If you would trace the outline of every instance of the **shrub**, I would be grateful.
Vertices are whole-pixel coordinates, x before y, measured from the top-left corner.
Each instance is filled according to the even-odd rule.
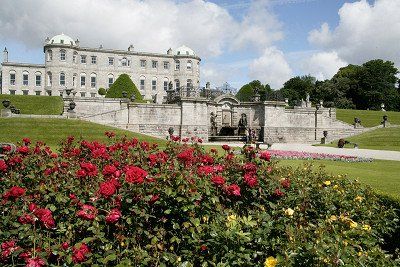
[[[224,155],[218,155],[214,150],[208,153],[196,143],[192,145],[171,142],[162,150],[148,143],[125,139],[117,140],[109,132],[110,144],[84,141],[77,142],[71,137],[64,141],[59,154],[41,144],[31,145],[29,140],[25,139],[15,154],[7,155],[0,162],[0,192],[2,196],[2,219],[0,223],[1,262],[3,266],[26,264],[68,264],[138,266],[259,266],[319,266],[345,265],[350,266],[395,266],[396,262],[380,248],[381,237],[391,232],[397,219],[394,209],[382,204],[372,190],[363,187],[356,181],[329,175],[321,171],[314,172],[309,166],[296,170],[276,167],[268,152],[259,153],[246,147],[245,157],[233,154],[228,146],[224,146]]]
[[[122,98],[122,93],[123,91],[127,92],[127,97],[129,98],[134,94],[136,99],[140,101],[141,100],[143,100],[142,96],[135,85],[127,74],[121,74],[111,86],[108,90],[105,97],[108,98]]]
[[[105,88],[99,88],[98,93],[98,94],[104,96],[102,95],[106,95],[107,92]]]
[[[251,101],[251,100],[253,96],[253,89],[251,85],[249,84],[245,84],[247,85],[242,86],[240,90],[237,92],[236,97],[238,100],[244,102]]]

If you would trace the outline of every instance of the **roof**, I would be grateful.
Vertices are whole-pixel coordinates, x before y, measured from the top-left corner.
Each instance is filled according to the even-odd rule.
[[[184,45],[180,47],[175,50],[174,53],[176,55],[185,55],[196,56],[195,52],[190,48]]]
[[[70,37],[62,33],[63,34],[57,35],[53,37],[49,40],[48,44],[57,44],[72,45],[76,45],[74,40]]]

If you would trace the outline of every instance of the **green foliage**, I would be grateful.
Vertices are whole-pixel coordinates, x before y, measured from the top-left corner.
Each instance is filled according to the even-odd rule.
[[[102,95],[106,95],[107,92],[105,88],[99,88],[98,93],[98,94],[104,96]]]
[[[7,99],[11,101],[11,105],[15,106],[16,108],[20,109],[22,115],[23,114],[48,115],[58,115],[62,114],[63,110],[63,99],[59,96],[47,96],[25,95],[12,95],[0,94],[0,105],[2,109],[3,107],[1,103],[3,99]]]
[[[260,100],[263,101],[267,100],[269,96],[273,94],[274,91],[271,88],[269,84],[264,85],[263,86],[259,80],[255,80],[241,87],[241,89],[237,92],[236,96],[240,101],[245,102],[252,101],[254,94],[254,90],[257,89],[260,96]]]
[[[253,89],[251,85],[249,84],[245,84],[247,85],[242,86],[240,90],[237,92],[236,97],[239,101],[246,102],[251,101],[253,94]]]
[[[305,100],[308,93],[312,97],[309,99],[313,100],[313,96],[312,92],[314,91],[315,87],[315,78],[311,76],[298,76],[293,78],[292,78],[285,82],[283,87],[280,91],[284,98],[288,98],[289,102],[289,105],[295,105],[297,101],[302,99]]]
[[[392,233],[399,220],[394,209],[385,205],[371,189],[361,186],[359,182],[331,175],[322,170],[314,170],[308,165],[295,170],[279,166],[257,156],[248,160],[227,152],[221,155],[207,153],[198,145],[181,145],[171,141],[163,151],[149,144],[126,139],[118,140],[111,139],[108,143],[64,141],[61,154],[56,155],[41,145],[36,150],[34,145],[18,152],[23,161],[15,164],[9,155],[5,157],[0,184],[0,192],[8,201],[3,201],[0,225],[0,243],[15,240],[15,253],[2,258],[3,266],[21,265],[25,261],[17,255],[24,251],[35,251],[35,256],[44,260],[50,265],[80,263],[87,265],[116,266],[262,266],[268,257],[277,259],[279,266],[333,266],[339,263],[345,266],[397,266],[398,262],[381,248],[381,238]],[[27,191],[16,197],[9,193],[12,186],[19,186]],[[112,221],[107,221],[111,211],[117,210],[121,215]],[[33,222],[25,223],[20,218],[27,215],[33,216]],[[83,242],[90,248],[79,254],[77,250]],[[41,216],[39,209],[48,209],[47,216]],[[45,225],[50,219],[54,219],[53,228]],[[88,206],[92,207],[94,212],[81,212]],[[68,242],[68,246],[62,246],[62,242]],[[236,192],[229,189],[234,185]]]
[[[129,98],[134,94],[136,99],[140,101],[143,100],[143,99],[135,84],[133,83],[128,74],[121,74],[115,81],[108,90],[106,94],[106,98],[122,98],[122,92],[127,92],[127,97]]]

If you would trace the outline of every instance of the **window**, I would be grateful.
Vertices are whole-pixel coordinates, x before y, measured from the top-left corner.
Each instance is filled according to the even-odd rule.
[[[73,54],[73,63],[77,63],[77,58],[78,54],[79,53],[75,52]]]
[[[121,59],[121,66],[127,66],[128,63],[126,58],[125,57]]]
[[[139,87],[140,91],[144,91],[145,89],[145,78],[146,77],[142,76],[140,78],[140,89]]]
[[[157,68],[158,64],[158,62],[156,61],[152,61],[152,68]]]
[[[60,86],[65,86],[66,82],[65,84],[65,73],[61,72],[60,75]]]
[[[16,94],[16,90],[9,90],[10,94],[11,95],[15,95]]]
[[[140,67],[145,68],[146,66],[146,60],[140,60]]]
[[[91,88],[95,88],[96,86],[96,74],[91,74],[91,78],[90,76],[91,80]]]
[[[66,59],[66,51],[62,49],[61,51],[60,49],[60,59],[61,61],[65,61]]]
[[[23,94],[24,95],[28,95],[29,93],[29,91],[27,90],[22,90]]]
[[[189,79],[187,81],[187,88],[192,88],[192,81],[193,80]]]
[[[84,73],[83,75],[82,73],[80,81],[81,80],[80,82],[81,86],[81,87],[85,87],[86,85],[86,77]]]
[[[180,88],[180,81],[179,80],[175,80],[175,87],[176,89]]]
[[[52,86],[52,74],[53,73],[49,72],[47,74],[47,84],[48,86]]]
[[[168,78],[164,78],[163,87],[166,92],[168,89],[168,80],[169,82]]]
[[[29,76],[27,72],[24,72],[23,75],[23,84],[24,86],[28,86],[29,82],[29,80],[28,82]]]
[[[39,91],[35,91],[35,95],[41,95],[41,92]]]
[[[35,85],[37,86],[41,86],[41,75],[40,74],[36,74],[35,77]]]
[[[47,61],[52,61],[53,57],[53,55],[52,50],[48,50],[47,53]]]
[[[187,70],[192,70],[192,61],[188,60],[190,61],[187,61]]]
[[[91,97],[96,97],[96,93],[91,93]]]
[[[178,71],[180,70],[180,61],[178,60],[176,61],[175,62],[175,70]]]
[[[82,64],[86,64],[86,55],[81,55],[81,62]]]
[[[82,92],[80,93],[81,97],[85,97],[86,95],[86,93],[84,92]]]
[[[156,78],[153,78],[152,83],[152,89],[153,91],[157,90],[157,82]]]
[[[91,56],[91,64],[96,64],[97,62],[97,57],[95,56]]]
[[[72,85],[75,89],[76,87],[77,74],[74,74],[72,80]]]
[[[16,76],[15,72],[11,72],[13,73],[10,73],[10,85],[15,85],[16,81]]]
[[[164,61],[163,66],[165,67],[163,68],[167,70],[168,68],[169,70],[169,62],[168,61]]]
[[[109,74],[108,77],[108,88],[110,88],[114,82],[114,78],[113,74]]]
[[[110,66],[114,65],[114,58],[113,57],[109,57],[108,60],[108,65]]]

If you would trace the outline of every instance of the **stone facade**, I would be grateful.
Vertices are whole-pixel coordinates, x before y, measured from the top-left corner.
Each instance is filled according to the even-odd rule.
[[[46,40],[44,44],[45,61],[43,65],[8,62],[8,52],[5,48],[3,56],[1,94],[23,94],[60,95],[64,94],[66,89],[71,89],[75,92],[77,97],[98,97],[98,89],[102,87],[107,89],[120,75],[125,73],[129,75],[145,99],[151,99],[155,96],[164,98],[169,82],[173,82],[174,88],[183,86],[198,87],[200,80],[200,59],[190,48],[183,46],[175,50],[169,49],[166,54],[149,53],[135,51],[132,45],[125,51],[106,49],[101,46],[97,48],[80,47],[79,41],[62,34]]]

